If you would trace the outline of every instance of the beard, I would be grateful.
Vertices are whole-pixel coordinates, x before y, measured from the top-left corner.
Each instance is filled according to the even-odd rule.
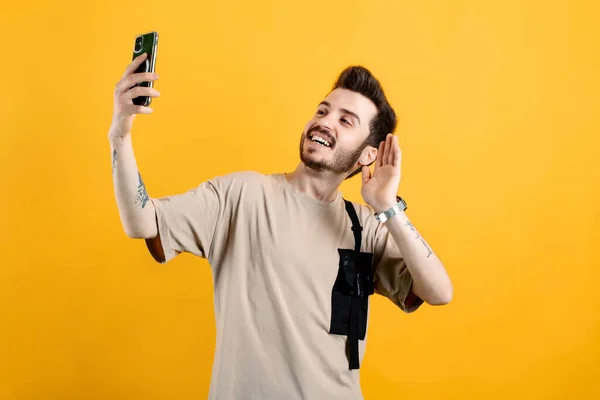
[[[351,149],[335,148],[331,149],[333,154],[333,159],[322,159],[318,160],[313,157],[313,152],[310,150],[305,150],[305,143],[312,130],[309,131],[301,136],[300,145],[300,156],[301,160],[306,167],[312,170],[320,172],[325,171],[331,172],[335,174],[349,174],[353,172],[362,152],[367,145],[366,140],[357,148],[352,150]]]

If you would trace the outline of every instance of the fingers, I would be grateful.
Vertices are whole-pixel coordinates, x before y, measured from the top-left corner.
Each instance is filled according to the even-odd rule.
[[[115,114],[122,117],[135,114],[150,114],[154,111],[151,107],[133,104],[133,99],[140,96],[159,97],[160,93],[154,88],[143,86],[138,86],[139,83],[146,82],[152,82],[158,80],[158,74],[147,72],[134,73],[147,58],[147,54],[144,53],[133,60],[126,69],[125,72],[115,87]]]
[[[133,99],[137,97],[143,96],[154,97],[159,97],[160,93],[156,89],[143,86],[137,86],[117,97],[116,102],[116,106],[120,111],[126,114],[150,114],[154,111],[151,107],[143,106],[133,104]]]
[[[396,167],[401,165],[401,150],[398,143],[398,138],[394,136],[394,148],[392,160],[392,164],[395,168]]]
[[[383,159],[383,165],[387,165],[392,163],[390,161],[391,159],[391,154],[393,150],[393,136],[389,134],[386,136],[385,145],[385,151]]]
[[[385,140],[381,142],[378,151],[377,161],[376,166],[380,167],[386,165],[391,164],[390,159],[390,155],[393,150],[393,135],[388,134]]]
[[[142,86],[137,86],[125,92],[122,96],[122,99],[127,102],[132,99],[140,96],[159,97],[160,93],[156,89]]]
[[[398,144],[397,137],[391,134],[388,137],[389,144],[390,148],[390,151],[388,157],[388,164],[390,165],[394,165],[395,159],[397,154],[399,150]]]
[[[120,80],[126,79],[125,78],[131,74],[145,61],[148,56],[148,54],[144,52],[144,53],[137,57],[129,64]]]
[[[392,134],[387,134],[385,141],[382,141],[379,146],[377,160],[375,166],[377,168],[386,165],[391,165],[395,166],[400,165],[401,159],[401,153],[398,142],[398,138]]]
[[[375,168],[378,168],[382,166],[383,164],[384,157],[383,157],[385,149],[385,141],[382,141],[379,146],[377,154],[377,160],[376,158]]]
[[[390,146],[390,135],[386,135],[384,143],[384,147],[385,151],[381,155],[381,165],[387,165],[388,163],[388,159],[390,155],[390,148],[393,146]]]
[[[125,92],[137,84],[143,82],[152,82],[158,80],[158,75],[154,73],[140,73],[129,75],[118,82],[114,93],[118,96]]]
[[[368,166],[363,166],[362,171],[362,183],[365,184],[370,180],[371,176],[371,172]]]
[[[123,106],[124,111],[128,113],[129,114],[151,114],[153,111],[153,109],[149,107],[145,106],[139,106],[132,104],[128,104]]]

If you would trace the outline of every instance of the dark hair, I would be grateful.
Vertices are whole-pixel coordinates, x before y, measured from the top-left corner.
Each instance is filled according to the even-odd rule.
[[[396,115],[389,103],[387,99],[380,83],[367,68],[360,66],[349,66],[342,71],[332,89],[342,88],[356,92],[370,99],[375,105],[377,109],[377,113],[370,123],[370,133],[364,143],[364,146],[369,145],[378,149],[380,143],[385,140],[387,134],[394,132],[397,126],[397,120]],[[351,174],[348,178],[352,177],[361,171],[361,168]]]

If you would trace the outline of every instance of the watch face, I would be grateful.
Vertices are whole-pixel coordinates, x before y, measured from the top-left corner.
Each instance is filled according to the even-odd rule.
[[[387,219],[386,215],[384,213],[380,213],[380,214],[375,215],[376,220],[379,222],[385,222]]]
[[[400,212],[405,211],[407,208],[406,202],[399,196],[397,196],[397,204],[393,206],[390,210],[388,210],[375,214],[375,218],[380,222],[384,222]]]

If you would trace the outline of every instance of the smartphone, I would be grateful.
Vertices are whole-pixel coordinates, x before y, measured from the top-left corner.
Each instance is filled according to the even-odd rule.
[[[155,72],[156,59],[158,40],[158,32],[148,32],[137,36],[134,43],[133,58],[134,59],[144,53],[148,53],[146,60],[138,67],[134,73]],[[150,105],[151,101],[151,97],[147,96],[141,96],[133,99],[133,103],[137,105],[146,106]],[[149,82],[142,82],[134,86],[138,86],[153,87],[153,81]]]

